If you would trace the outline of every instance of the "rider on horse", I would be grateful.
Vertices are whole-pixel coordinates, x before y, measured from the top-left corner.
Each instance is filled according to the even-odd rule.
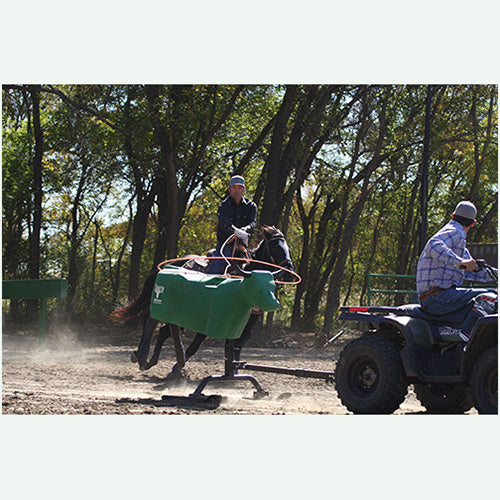
[[[233,234],[247,246],[249,237],[253,232],[256,226],[257,208],[256,204],[243,196],[245,189],[245,181],[243,177],[239,176],[233,176],[230,180],[228,188],[229,196],[220,203],[218,210],[217,241],[214,257],[222,257],[221,249],[225,241]],[[223,274],[226,264],[222,258],[211,259],[210,264],[206,272],[209,274]],[[224,255],[227,257],[239,257],[241,256],[236,249],[236,242],[232,245],[228,245],[223,248]]]

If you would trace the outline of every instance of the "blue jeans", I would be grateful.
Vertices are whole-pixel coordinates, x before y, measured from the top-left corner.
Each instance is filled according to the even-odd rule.
[[[460,326],[461,330],[469,336],[472,329],[478,318],[484,315],[472,308],[472,299],[479,295],[488,291],[485,289],[479,289],[459,288],[451,287],[427,298],[421,302],[422,307],[427,313],[438,315],[446,315],[454,313],[456,310],[458,320],[463,314],[464,309],[471,309],[464,321]]]
[[[211,259],[206,271],[207,274],[215,274],[222,275],[226,269],[227,263],[222,257],[220,250],[220,246],[218,244],[212,257],[220,257],[216,259]],[[232,244],[224,246],[224,255],[227,257],[231,257],[233,254],[233,245]]]

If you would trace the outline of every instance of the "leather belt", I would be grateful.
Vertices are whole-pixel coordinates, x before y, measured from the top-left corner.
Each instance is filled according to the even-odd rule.
[[[419,296],[419,301],[421,302],[426,299],[444,290],[444,288],[439,287],[435,287],[423,293]]]

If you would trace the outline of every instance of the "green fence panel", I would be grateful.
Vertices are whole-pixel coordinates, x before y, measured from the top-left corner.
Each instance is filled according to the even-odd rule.
[[[62,298],[66,296],[67,283],[65,279],[43,279],[35,280],[32,279],[28,280],[2,280],[2,299],[40,299],[39,312],[39,337],[42,342],[45,338],[47,329],[47,298]]]
[[[416,279],[416,275],[387,274],[368,273],[367,278],[367,300],[369,307],[371,304],[371,296],[373,293],[392,294],[400,294],[404,293],[412,296],[417,294],[416,290],[396,289],[382,289],[372,288],[372,278],[381,278]]]
[[[47,279],[31,280],[4,280],[2,283],[2,298],[7,299],[19,299],[59,297],[66,297],[66,279]]]

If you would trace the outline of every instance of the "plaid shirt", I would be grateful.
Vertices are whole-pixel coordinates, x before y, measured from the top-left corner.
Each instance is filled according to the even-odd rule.
[[[462,225],[452,219],[448,224],[438,231],[427,243],[418,261],[416,282],[417,286],[417,292],[419,296],[423,293],[435,287],[448,288],[462,285],[464,279],[476,281],[491,281],[485,270],[477,272],[465,271],[459,268],[460,261],[472,258],[466,246],[466,232]]]

